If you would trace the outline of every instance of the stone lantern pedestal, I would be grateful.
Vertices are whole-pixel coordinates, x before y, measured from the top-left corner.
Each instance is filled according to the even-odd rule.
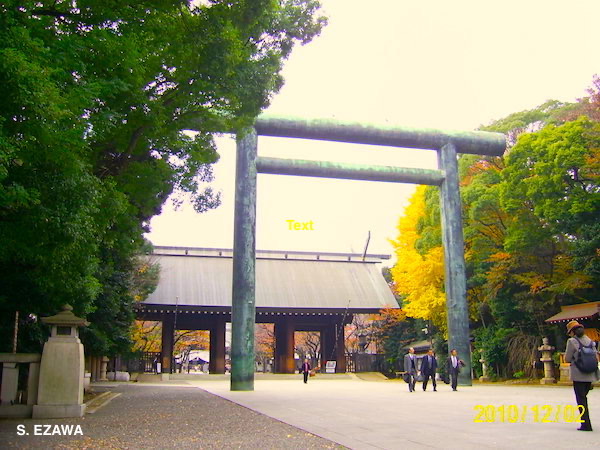
[[[548,338],[543,337],[542,343],[544,344],[537,349],[542,352],[542,356],[540,360],[544,365],[544,378],[539,382],[542,384],[552,384],[556,383],[556,379],[554,377],[554,363],[552,358],[552,354],[555,349],[555,347],[549,345]]]
[[[485,359],[483,355],[483,350],[480,350],[481,356],[481,357],[479,361],[482,365],[482,375],[483,376],[479,377],[480,382],[486,382],[490,381],[490,379],[487,374],[487,364]]]
[[[76,317],[72,312],[72,306],[65,305],[63,311],[53,317],[41,318],[43,322],[51,325],[51,336],[44,346],[41,361],[37,404],[33,408],[33,418],[57,418],[82,417],[86,409],[83,401],[84,367],[84,353],[83,346],[78,337],[78,327],[89,325],[84,319]]]

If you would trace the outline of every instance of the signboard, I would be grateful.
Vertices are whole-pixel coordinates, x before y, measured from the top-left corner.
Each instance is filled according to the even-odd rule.
[[[333,360],[331,361],[327,361],[326,364],[326,373],[335,373],[337,361]]]

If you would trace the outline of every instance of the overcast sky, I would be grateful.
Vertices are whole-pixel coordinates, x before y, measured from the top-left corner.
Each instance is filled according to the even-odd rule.
[[[335,118],[374,123],[454,130],[471,130],[514,112],[532,108],[549,99],[572,101],[585,95],[594,74],[600,73],[600,61],[598,57],[600,2],[596,0],[585,1],[521,0],[485,1],[323,0],[324,10],[330,23],[311,44],[296,48],[284,68],[285,85],[265,113],[313,118]],[[414,189],[413,185],[266,175],[258,175],[257,249],[362,252],[369,229],[372,236],[368,252],[391,254],[393,250],[387,239],[397,237],[396,225]],[[235,144],[230,136],[217,139],[221,160],[215,167],[214,188],[222,191],[222,205],[216,210],[197,215],[189,205],[174,211],[169,201],[151,222],[152,232],[146,236],[156,245],[165,245],[232,248]],[[436,168],[436,152],[273,138],[259,138],[259,154],[265,156],[354,162],[407,167]],[[290,230],[287,220],[312,221],[314,230]]]

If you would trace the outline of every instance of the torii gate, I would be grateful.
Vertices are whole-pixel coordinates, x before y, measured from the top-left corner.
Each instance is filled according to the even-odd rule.
[[[255,262],[256,174],[261,173],[345,179],[423,184],[441,186],[442,233],[445,252],[445,284],[449,341],[449,348],[456,348],[466,365],[459,378],[461,385],[471,385],[471,364],[463,234],[457,158],[457,153],[465,153],[496,156],[502,155],[507,145],[504,134],[484,132],[458,132],[369,125],[329,120],[307,120],[261,116],[256,119],[254,126],[243,130],[237,136],[236,181],[234,223],[233,279],[232,301],[231,390],[254,391]],[[438,155],[438,170],[361,165],[322,161],[312,161],[257,157],[257,135],[321,140],[409,148],[436,150]]]

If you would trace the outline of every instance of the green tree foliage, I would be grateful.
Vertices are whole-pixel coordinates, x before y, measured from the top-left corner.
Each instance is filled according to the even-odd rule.
[[[597,300],[600,294],[600,224],[600,106],[600,79],[596,76],[588,96],[572,104],[550,101],[534,109],[513,114],[482,129],[506,133],[510,147],[504,157],[482,157],[475,155],[462,155],[459,161],[463,215],[469,306],[476,347],[482,349],[498,373],[505,376],[520,371],[530,374],[533,348],[540,343],[540,336],[556,336],[559,347],[564,342],[557,327],[545,325],[544,320],[559,310],[561,305]],[[415,249],[426,258],[440,242],[439,200],[436,188],[426,188],[424,208],[417,229],[418,238],[414,243]],[[527,346],[527,351],[515,350]]]
[[[476,345],[476,349],[483,349],[483,355],[488,365],[495,370],[497,377],[501,375],[501,368],[506,365],[508,344],[511,336],[515,334],[517,330],[510,328],[505,328],[495,325],[485,328],[479,328],[474,332]]]
[[[594,270],[598,263],[596,222],[600,214],[598,171],[593,162],[598,158],[597,123],[581,118],[574,121],[547,125],[537,132],[522,134],[505,158],[490,165],[490,160],[478,161],[470,166],[471,176],[463,190],[463,198],[468,216],[465,229],[470,272],[469,283],[471,300],[478,301],[480,325],[492,325],[492,331],[481,334],[482,343],[506,341],[507,348],[516,339],[536,344],[523,335],[539,337],[557,333],[556,327],[544,325],[544,320],[559,310],[561,305],[596,300],[600,284]],[[514,329],[516,334],[505,336],[503,330]],[[509,357],[503,359],[504,368],[511,362]],[[528,367],[516,367],[511,369],[527,371]]]
[[[548,124],[553,124],[562,123],[576,111],[581,107],[574,103],[565,103],[554,100],[550,100],[532,109],[513,113],[505,118],[495,121],[489,125],[479,127],[483,131],[490,131],[504,133],[507,137],[507,142],[509,146],[514,145],[521,134],[529,132],[534,132],[539,130]]]
[[[72,303],[76,313],[91,318],[93,323],[85,337],[89,348],[112,353],[127,346],[133,297],[137,293],[135,255],[140,253],[148,223],[172,192],[189,193],[198,212],[219,206],[219,195],[205,185],[212,179],[211,165],[219,158],[212,138],[216,132],[234,131],[250,123],[283,84],[279,69],[296,42],[305,43],[312,39],[326,22],[316,14],[320,3],[313,0],[287,0],[219,1],[149,0],[142,2],[118,2],[110,0],[52,1],[7,1],[0,4],[0,148],[0,348],[7,348],[12,316],[17,308],[25,318],[30,312],[40,315],[55,314],[63,303]]]
[[[380,313],[378,317],[372,322],[373,338],[377,345],[378,351],[384,354],[387,362],[387,366],[391,373],[401,369],[402,365],[402,359],[407,350],[404,348],[422,334],[421,330],[424,322],[418,319],[408,318],[402,309],[385,308]]]

